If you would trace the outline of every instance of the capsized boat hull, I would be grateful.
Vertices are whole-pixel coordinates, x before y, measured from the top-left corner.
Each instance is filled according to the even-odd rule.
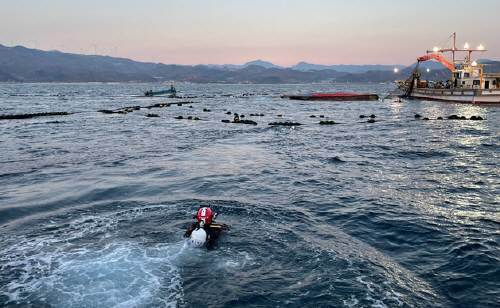
[[[304,95],[283,95],[282,98],[286,98],[292,100],[317,101],[375,101],[379,99],[379,96],[375,94],[365,94],[367,93],[362,94],[346,92],[337,92],[333,93],[316,93]]]

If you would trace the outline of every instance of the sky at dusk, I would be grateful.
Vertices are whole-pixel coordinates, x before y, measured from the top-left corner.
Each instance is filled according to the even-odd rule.
[[[130,58],[135,60],[182,64],[204,64],[243,63],[251,60],[260,59],[287,66],[302,61],[321,64],[410,64],[418,56],[434,46],[444,47],[450,34],[456,30],[460,47],[467,40],[473,47],[483,43],[489,51],[482,58],[500,59],[500,17],[500,0],[421,0],[417,1],[395,0],[307,0],[300,1],[286,0],[146,0],[142,1],[122,0],[81,1],[63,0],[0,0],[0,44],[9,46],[18,45],[47,50],[55,49],[68,52],[109,55]]]

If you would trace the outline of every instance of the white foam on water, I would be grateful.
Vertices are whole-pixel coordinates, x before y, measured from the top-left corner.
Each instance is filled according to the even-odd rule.
[[[238,252],[233,256],[229,257],[225,257],[219,258],[219,260],[216,265],[217,269],[222,269],[228,271],[241,270],[247,266],[250,265],[254,265],[255,263],[254,258],[250,256],[251,255],[247,252],[243,251],[242,252]]]
[[[387,281],[381,284],[376,284],[368,280],[368,277],[364,276],[359,276],[355,279],[365,287],[366,293],[365,299],[371,303],[370,307],[379,308],[383,308],[397,306],[403,306],[403,302],[400,298],[402,295],[397,292],[393,291]]]
[[[59,228],[44,234],[17,238],[11,245],[3,247],[0,252],[0,268],[2,280],[10,282],[0,285],[0,296],[8,297],[8,304],[47,305],[57,307],[135,307],[141,306],[175,307],[183,303],[182,281],[179,271],[179,260],[189,252],[185,242],[148,244],[109,237],[116,227],[117,221],[124,218],[122,214],[99,217],[87,217],[75,220]]]

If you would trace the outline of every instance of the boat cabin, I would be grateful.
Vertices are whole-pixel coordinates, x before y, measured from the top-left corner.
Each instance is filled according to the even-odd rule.
[[[462,65],[455,70],[452,74],[452,83],[454,88],[473,89],[500,89],[500,73],[484,73],[484,65],[474,62]]]

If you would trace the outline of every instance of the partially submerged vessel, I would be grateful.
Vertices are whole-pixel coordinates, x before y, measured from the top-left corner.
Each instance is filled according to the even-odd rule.
[[[149,97],[154,96],[165,95],[169,95],[173,97],[175,97],[175,96],[177,92],[174,86],[172,84],[169,89],[163,90],[154,91],[152,90],[148,90],[144,92],[144,95]]]
[[[374,94],[363,93],[343,92],[334,92],[330,93],[318,93],[290,95],[284,95],[280,98],[285,98],[293,100],[320,101],[373,101],[379,99],[378,95]]]
[[[416,67],[408,80],[398,82],[400,88],[404,93],[401,97],[418,99],[444,101],[478,104],[483,103],[500,103],[500,73],[485,73],[485,66],[472,59],[472,54],[476,52],[483,52],[487,51],[481,44],[475,49],[471,49],[468,43],[465,43],[464,48],[460,49],[456,47],[456,33],[453,33],[453,47],[444,49],[436,47],[431,51],[427,51],[426,55],[417,58],[417,63]],[[431,60],[436,60],[445,66],[450,72],[450,79],[448,80],[434,83],[420,78],[419,63]],[[456,55],[461,52],[466,54],[464,59],[457,59]],[[452,57],[451,61],[444,56],[444,53],[451,53]]]

